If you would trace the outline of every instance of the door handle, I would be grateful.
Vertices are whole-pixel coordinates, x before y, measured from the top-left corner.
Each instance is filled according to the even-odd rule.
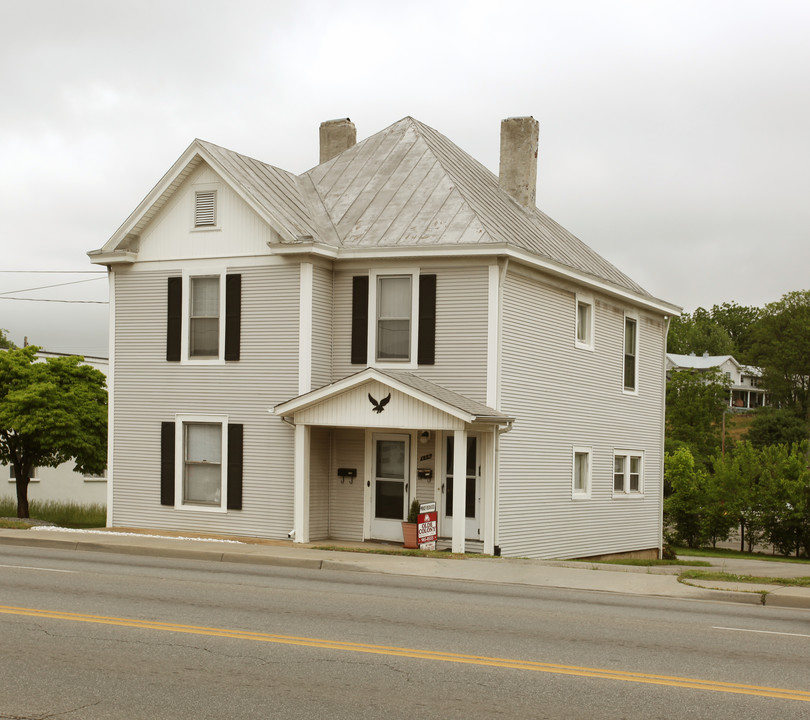
[[[407,493],[409,490],[409,483],[405,483],[405,492]]]
[[[371,488],[370,487],[370,480],[368,480],[367,483],[367,487]]]

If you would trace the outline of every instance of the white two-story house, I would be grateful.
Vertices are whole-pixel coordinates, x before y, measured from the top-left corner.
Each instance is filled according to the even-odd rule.
[[[552,558],[659,552],[661,544],[665,348],[668,319],[680,309],[651,295],[535,207],[538,125],[533,118],[510,118],[501,125],[501,173],[494,175],[437,131],[409,117],[356,144],[354,125],[346,119],[321,124],[321,163],[300,176],[196,139],[102,248],[89,253],[91,261],[109,268],[111,304],[110,430],[108,524],[310,540],[402,540],[400,524],[412,499],[437,502],[440,535],[457,551],[474,548],[495,554]]]

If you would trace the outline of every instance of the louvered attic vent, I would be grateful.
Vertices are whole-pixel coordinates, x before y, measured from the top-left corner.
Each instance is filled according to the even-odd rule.
[[[213,226],[216,224],[215,209],[216,191],[197,191],[195,201],[195,219],[194,223],[195,227]]]

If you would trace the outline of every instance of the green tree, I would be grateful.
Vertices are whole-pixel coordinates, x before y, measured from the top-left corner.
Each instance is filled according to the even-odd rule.
[[[671,319],[667,342],[667,353],[690,354],[702,355],[706,352],[710,355],[733,355],[734,344],[726,329],[713,319],[710,313],[700,306],[692,314],[686,313]]]
[[[777,551],[783,555],[795,554],[799,556],[804,546],[807,550],[806,539],[810,533],[810,507],[808,507],[808,487],[810,487],[810,474],[807,469],[806,446],[795,444],[793,446],[781,445],[764,447],[760,452],[762,468],[762,474],[760,483],[762,524],[766,539],[773,544]]]
[[[684,544],[691,548],[700,547],[706,537],[703,516],[707,479],[707,473],[703,469],[696,467],[695,460],[688,448],[682,447],[674,452],[665,454],[664,467],[666,481],[671,489],[671,495],[664,501],[665,524],[673,530],[675,543]]]
[[[0,328],[0,349],[12,349],[16,347],[14,343],[8,338],[4,329]]]
[[[729,303],[725,302],[719,305],[713,305],[710,312],[712,320],[728,334],[732,343],[732,354],[738,362],[749,364],[752,360],[753,331],[762,313],[761,309],[753,306],[741,306],[734,302]]]
[[[762,448],[770,445],[791,444],[804,441],[808,436],[808,423],[796,414],[794,410],[790,408],[765,407],[758,409],[745,437],[755,448]]]
[[[40,363],[36,358],[37,347],[31,346],[0,352],[0,463],[13,465],[16,479],[17,515],[21,518],[28,517],[28,487],[33,469],[37,467],[55,467],[72,459],[75,463],[75,471],[98,475],[106,468],[107,407],[106,379],[100,371],[82,363],[79,356],[52,358]]]
[[[684,444],[690,449],[693,456],[701,465],[708,465],[711,457],[720,451],[722,419],[728,405],[730,382],[716,367],[704,372],[697,372],[690,370],[673,371],[667,384],[666,395],[666,430],[668,450],[672,450],[679,444]]]
[[[781,406],[791,408],[804,420],[810,419],[810,291],[796,291],[784,295],[781,300],[767,305],[755,327],[752,353],[755,363],[763,368],[762,384],[768,389],[772,402]]]

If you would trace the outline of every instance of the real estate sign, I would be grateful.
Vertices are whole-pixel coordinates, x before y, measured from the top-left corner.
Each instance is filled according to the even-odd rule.
[[[438,515],[436,509],[436,503],[429,503],[421,504],[418,517],[417,532],[417,541],[419,549],[432,550],[436,548],[438,520]]]

